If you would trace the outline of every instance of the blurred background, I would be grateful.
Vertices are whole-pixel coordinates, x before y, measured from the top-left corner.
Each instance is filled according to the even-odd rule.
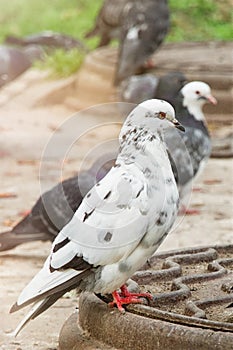
[[[40,195],[62,180],[69,178],[92,165],[98,155],[110,150],[110,143],[116,145],[121,124],[125,117],[124,105],[118,105],[127,91],[127,85],[114,86],[114,76],[118,58],[118,40],[114,39],[109,46],[98,48],[100,37],[86,37],[87,33],[92,30],[103,1],[99,0],[10,0],[0,0],[0,214],[0,232],[10,231],[28,214]],[[209,84],[218,101],[217,105],[205,105],[204,111],[212,141],[212,154],[203,172],[195,183],[196,190],[192,192],[190,203],[198,214],[179,217],[178,224],[160,247],[161,251],[198,246],[232,243],[233,221],[233,197],[232,90],[232,65],[233,33],[231,17],[232,0],[169,0],[168,4],[170,13],[170,28],[162,44],[152,57],[152,66],[145,67],[136,74],[149,73],[158,79],[169,72],[178,71],[185,75],[186,81],[201,80]],[[64,320],[76,306],[77,299],[62,299],[49,311],[30,324],[17,340],[10,339],[6,334],[13,330],[23,315],[24,310],[12,316],[7,313],[22,289],[41,267],[50,250],[51,242],[34,241],[0,253],[0,270],[1,288],[0,293],[1,315],[0,350],[53,350],[57,349],[59,331]],[[51,144],[53,153],[48,162],[46,156]]]

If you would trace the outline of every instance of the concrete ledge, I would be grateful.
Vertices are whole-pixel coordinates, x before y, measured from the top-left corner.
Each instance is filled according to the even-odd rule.
[[[116,349],[135,350],[159,350],[163,349],[184,350],[231,350],[233,342],[233,334],[229,332],[217,332],[212,330],[199,327],[187,326],[148,318],[130,313],[121,314],[115,309],[113,310],[108,308],[107,305],[92,294],[87,293],[83,293],[80,298],[79,304],[80,308],[79,313],[79,325],[83,331],[89,335],[93,339],[106,344],[102,349],[107,349],[107,346],[111,346]],[[61,332],[60,337],[60,344],[64,344],[65,336],[68,340],[73,338],[67,333],[65,334]],[[60,345],[60,350],[83,349],[80,347],[73,348],[66,343],[66,347]]]

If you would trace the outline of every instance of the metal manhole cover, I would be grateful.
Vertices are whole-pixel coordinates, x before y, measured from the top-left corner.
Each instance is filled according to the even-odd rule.
[[[151,258],[143,269],[137,272],[133,278],[140,286],[140,290],[149,290],[154,296],[154,300],[150,302],[150,306],[142,305],[130,305],[127,309],[132,312],[151,318],[162,319],[170,322],[224,331],[233,332],[233,308],[226,308],[233,300],[233,245],[219,246],[212,247],[196,248],[158,254]]]

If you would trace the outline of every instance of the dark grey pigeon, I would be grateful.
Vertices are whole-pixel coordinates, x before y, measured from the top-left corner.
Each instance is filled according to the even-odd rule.
[[[142,1],[136,0],[120,0],[122,1],[107,0],[104,3],[97,17],[94,29],[87,33],[86,37],[90,37],[98,34],[101,38],[99,46],[107,45],[112,38],[119,38],[119,50],[115,82],[117,84],[124,79],[134,74],[144,64],[160,45],[164,39],[169,29],[169,12],[167,0],[146,0]]]
[[[101,164],[101,159],[98,159],[89,170],[83,171],[78,175],[63,181],[55,186],[50,190],[46,192],[40,197],[32,208],[29,214],[24,217],[11,231],[0,233],[0,251],[3,251],[11,249],[23,243],[39,240],[44,241],[48,240],[53,241],[60,230],[68,223],[79,206],[84,195],[93,187],[95,183],[103,178],[114,164],[114,160]]]
[[[169,29],[169,10],[166,0],[148,0],[144,1],[133,1],[132,5],[129,9],[124,21],[121,32],[120,43],[115,82],[117,84],[124,79],[132,75],[147,62],[150,57],[160,45],[164,39]]]

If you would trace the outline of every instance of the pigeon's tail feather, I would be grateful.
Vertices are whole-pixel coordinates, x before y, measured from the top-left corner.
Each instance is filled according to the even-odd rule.
[[[4,251],[12,249],[17,246],[21,244],[33,241],[39,240],[44,241],[49,239],[47,235],[45,233],[41,232],[33,233],[33,231],[32,230],[30,234],[25,232],[25,233],[20,234],[16,233],[13,231],[5,231],[7,232],[0,233],[0,251]]]
[[[15,303],[10,310],[10,313],[17,311],[25,306],[34,302],[34,303],[30,311],[20,323],[15,330],[11,335],[16,337],[17,335],[24,327],[29,321],[35,318],[47,309],[66,293],[73,289],[78,288],[82,280],[91,273],[89,269],[79,272],[79,274],[71,278],[51,289],[46,291],[46,292],[36,296],[21,304]]]
[[[62,291],[57,293],[56,293],[39,301],[34,303],[31,309],[19,324],[15,330],[10,334],[15,337],[16,337],[19,333],[26,325],[30,320],[32,320],[38,316],[52,305],[61,297],[66,293],[66,291]]]
[[[82,271],[77,271],[70,269],[65,272],[61,272],[57,271],[53,272],[47,280],[44,274],[42,269],[25,288],[22,292],[18,300],[11,308],[9,313],[12,313],[28,305],[36,302],[42,299],[49,297],[53,298],[58,294],[56,293],[61,293],[60,296],[67,292],[79,287],[81,281],[91,273],[90,268]],[[44,285],[41,282],[44,277],[45,282]],[[54,279],[53,277],[54,273],[56,275]],[[46,263],[50,261],[47,259]]]
[[[15,330],[11,333],[10,334],[11,336],[16,337],[19,333],[26,325],[31,319],[35,318],[35,316],[33,315],[37,314],[41,307],[43,307],[44,304],[46,299],[45,300],[41,300],[33,305],[30,311],[22,320],[18,325]]]

